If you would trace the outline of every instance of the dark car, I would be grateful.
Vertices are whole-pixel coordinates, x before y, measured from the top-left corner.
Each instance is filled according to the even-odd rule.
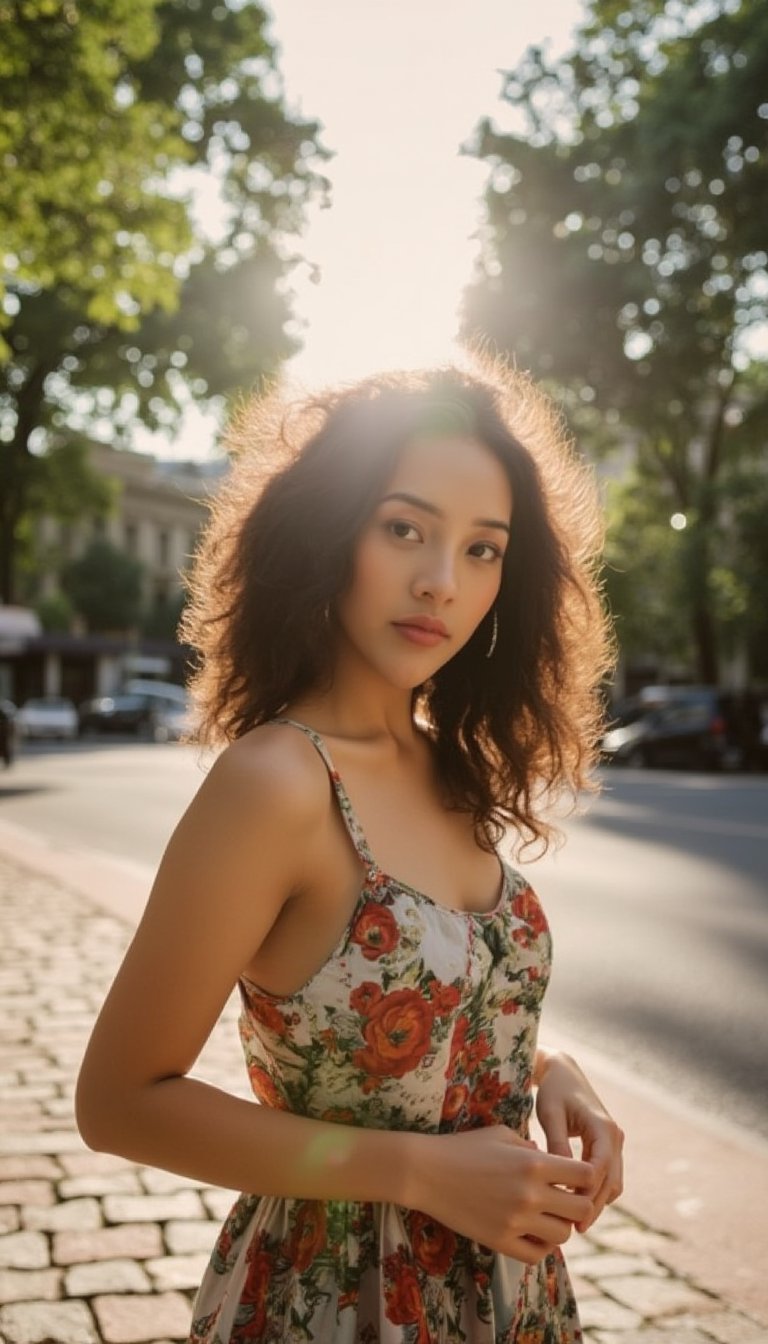
[[[145,696],[134,694],[115,694],[86,701],[78,708],[80,736],[102,733],[110,733],[132,735],[155,739],[156,717],[153,705]]]
[[[658,695],[643,700],[642,696],[618,706],[616,716],[602,740],[601,747],[604,759],[634,765],[683,767],[710,770],[761,768],[765,763],[764,749],[761,743],[762,712],[761,695],[747,690],[737,691],[705,686],[652,688]]]
[[[17,708],[10,700],[0,699],[0,758],[6,767],[10,766],[15,758],[18,741],[18,730],[16,720]]]

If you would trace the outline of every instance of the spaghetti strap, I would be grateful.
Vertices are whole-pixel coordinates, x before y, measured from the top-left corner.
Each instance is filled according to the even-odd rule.
[[[289,718],[280,718],[272,721],[294,727],[302,731],[313,744],[325,765],[335,792],[344,823],[359,857],[368,870],[368,876],[372,880],[379,871],[360,823],[325,742],[321,735],[307,725]]]

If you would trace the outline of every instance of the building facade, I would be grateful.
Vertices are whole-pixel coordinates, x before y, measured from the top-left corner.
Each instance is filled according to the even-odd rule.
[[[72,523],[51,516],[43,517],[38,524],[37,547],[39,562],[37,604],[68,593],[62,575],[68,563],[82,555],[93,538],[101,537],[142,565],[142,605],[145,614],[169,608],[182,594],[184,573],[188,568],[208,513],[208,504],[226,469],[225,459],[199,463],[163,461],[148,455],[93,442],[90,455],[91,466],[114,485],[114,503],[106,516],[86,515]],[[78,619],[69,631],[32,633],[0,646],[0,692],[19,705],[32,696],[61,695],[78,702],[91,696],[111,693],[129,675],[151,675],[183,681],[187,651],[172,638],[146,638],[139,629],[102,634],[88,633]]]

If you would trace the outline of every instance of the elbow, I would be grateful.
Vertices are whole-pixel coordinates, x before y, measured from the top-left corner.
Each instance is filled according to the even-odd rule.
[[[97,1152],[120,1154],[119,1128],[117,1121],[117,1113],[120,1108],[113,1090],[103,1081],[93,1079],[86,1068],[82,1068],[77,1081],[74,1102],[75,1119],[80,1136],[88,1147]]]

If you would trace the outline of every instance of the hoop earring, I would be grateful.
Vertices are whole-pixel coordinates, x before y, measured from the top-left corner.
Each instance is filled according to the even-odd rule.
[[[492,630],[490,643],[485,655],[488,660],[493,656],[497,644],[498,636],[498,616],[497,611],[494,607],[493,614]]]

